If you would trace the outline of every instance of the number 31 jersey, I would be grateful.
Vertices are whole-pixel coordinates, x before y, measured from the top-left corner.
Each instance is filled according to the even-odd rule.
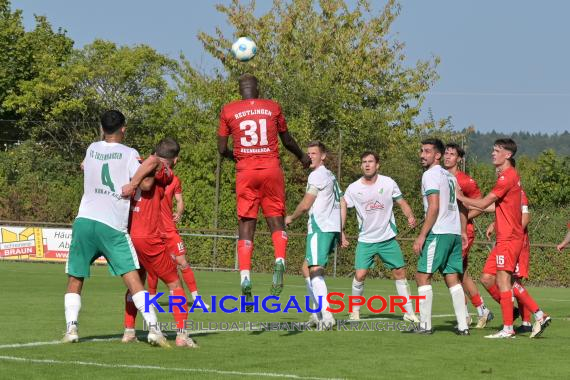
[[[218,135],[223,136],[233,136],[233,149],[237,170],[248,169],[259,169],[279,166],[279,152],[278,133],[287,131],[287,125],[280,106],[277,102],[267,99],[248,99],[231,102],[223,107],[220,116]]]
[[[77,217],[85,218],[98,221],[122,232],[127,232],[130,203],[130,199],[121,198],[122,187],[128,183],[140,165],[140,157],[136,150],[118,143],[108,143],[104,141],[100,141],[91,144],[87,150],[84,162],[84,192]]]

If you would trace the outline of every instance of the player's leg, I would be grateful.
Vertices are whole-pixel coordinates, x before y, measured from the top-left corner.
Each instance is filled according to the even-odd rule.
[[[532,313],[530,309],[524,305],[521,301],[517,299],[517,304],[519,309],[522,322],[521,325],[516,328],[515,329],[516,334],[531,333],[532,331],[532,326],[531,319]],[[522,285],[523,278],[521,278],[516,274],[513,277],[513,293],[515,293],[514,288],[515,285],[518,281]],[[519,264],[516,268],[518,269]],[[516,273],[518,272],[517,269]]]
[[[81,306],[81,291],[83,286],[84,278],[76,277],[69,275],[68,278],[67,290],[64,297],[64,301],[66,324],[66,332],[63,339],[63,343],[75,343],[79,341],[78,330],[78,317]]]
[[[125,343],[137,342],[138,340],[136,336],[136,318],[138,310],[132,298],[131,292],[127,289],[125,295],[124,327],[124,333],[122,338],[122,342]],[[143,268],[139,268],[139,275],[144,286],[146,276],[146,272]]]
[[[254,248],[253,239],[256,227],[257,220],[250,218],[240,218],[238,225],[239,228],[238,232],[239,236],[238,239],[238,265],[240,273],[240,281],[241,293],[246,297],[246,301],[249,302],[253,300],[252,294],[251,269],[251,260]],[[249,312],[253,311],[253,306],[247,306],[245,311]]]
[[[532,327],[532,332],[530,336],[532,338],[540,336],[549,325],[551,322],[551,317],[540,309],[537,303],[529,293],[519,281],[515,281],[513,287],[513,293],[517,300],[522,306],[522,309],[527,309],[534,314],[535,322]]]
[[[285,228],[284,218],[285,212],[285,189],[284,176],[281,168],[277,167],[263,170],[263,186],[260,191],[260,203],[269,228],[271,233],[274,251],[275,264],[272,285],[269,293],[278,297],[281,293],[283,288],[283,279],[285,268],[286,253],[288,238]]]
[[[367,275],[370,269],[374,268],[374,259],[378,252],[377,243],[370,243],[358,242],[357,245],[355,255],[355,263],[354,267],[355,271],[355,275],[352,282],[352,296],[362,296],[364,293],[364,283]],[[351,313],[349,309],[349,320],[360,320],[360,306],[355,304]]]
[[[308,296],[312,304],[312,308],[313,310],[317,308],[317,301],[316,301],[311,282],[310,273],[307,261],[304,260],[301,268],[301,272],[305,280],[306,287]],[[308,322],[311,327],[316,327],[318,322],[318,321],[322,319],[322,313],[318,312],[319,313],[311,313],[310,317]]]
[[[446,257],[442,272],[451,296],[453,306],[457,321],[457,335],[469,335],[469,329],[465,304],[465,299],[464,290],[461,284],[461,276],[463,271],[462,248],[461,237],[458,235],[444,234],[439,236],[438,246],[435,248],[442,253],[436,252],[436,255],[440,254],[444,257]]]
[[[432,324],[432,315],[433,293],[431,282],[433,274],[442,265],[442,258],[437,253],[438,235],[433,234],[429,234],[426,239],[417,264],[416,280],[419,296],[425,296],[419,301],[420,315],[420,328],[417,332],[429,334],[433,333]]]
[[[462,285],[465,292],[466,300],[466,309],[468,313],[467,304],[469,299],[474,307],[476,308],[478,316],[478,320],[476,328],[484,328],[488,322],[492,320],[494,317],[493,313],[487,308],[475,282],[468,272],[469,254],[469,250],[474,239],[470,235],[469,240],[469,245],[463,249],[463,266]],[[468,319],[470,322],[470,315],[468,314]]]
[[[154,274],[149,272],[147,275],[147,286],[149,294],[152,296],[156,295],[157,291],[158,282],[158,278]]]
[[[378,249],[379,255],[385,266],[392,271],[392,275],[394,279],[398,295],[406,298],[407,302],[405,306],[406,311],[404,315],[404,320],[409,322],[420,323],[419,319],[415,314],[410,296],[410,290],[406,275],[406,271],[403,254],[399,245],[395,238],[393,238],[386,241],[378,243]]]

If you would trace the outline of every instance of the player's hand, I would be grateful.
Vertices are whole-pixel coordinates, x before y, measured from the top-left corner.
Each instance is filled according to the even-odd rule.
[[[461,235],[462,245],[462,249],[465,251],[469,244],[469,239],[467,235],[467,233],[462,232]]]
[[[465,198],[465,197],[460,187],[458,186],[457,185],[456,192],[456,196],[457,200],[458,200],[462,202]]]
[[[311,161],[310,157],[309,156],[305,154],[301,159],[301,164],[302,162],[303,168],[305,168],[306,169],[310,167]]]
[[[495,226],[494,223],[491,223],[487,228],[485,235],[486,235],[487,239],[487,240],[491,240],[491,237],[494,233]]]
[[[417,224],[415,217],[413,215],[409,217],[408,218],[408,226],[411,228],[415,228]]]
[[[350,243],[349,242],[346,238],[345,231],[341,232],[341,248],[345,248],[349,247]]]
[[[421,236],[418,236],[414,242],[413,246],[413,250],[416,255],[420,255],[422,249],[425,241],[425,237]]]
[[[288,226],[293,222],[293,220],[291,216],[287,216],[285,219],[285,225]]]
[[[127,184],[122,187],[122,189],[121,196],[124,198],[128,198],[132,197],[135,193],[136,189],[137,188],[130,183]]]
[[[563,250],[566,246],[566,244],[562,243],[560,244],[558,244],[557,247],[556,247],[559,252],[562,252]]]
[[[182,215],[178,213],[174,213],[173,216],[173,220],[176,224],[177,223],[181,220]]]

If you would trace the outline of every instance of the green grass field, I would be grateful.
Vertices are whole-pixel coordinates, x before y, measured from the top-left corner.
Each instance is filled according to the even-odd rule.
[[[0,309],[0,378],[105,378],[109,379],[140,378],[170,378],[188,376],[203,378],[297,378],[441,378],[570,378],[570,365],[567,360],[570,355],[570,291],[562,288],[530,288],[532,293],[542,307],[553,316],[553,322],[541,338],[533,340],[521,335],[512,340],[487,340],[482,337],[499,328],[500,316],[484,331],[473,330],[470,337],[460,337],[453,334],[454,319],[449,294],[443,283],[436,283],[434,290],[434,318],[435,335],[428,336],[392,331],[311,331],[297,332],[275,331],[203,332],[194,336],[201,347],[196,350],[174,348],[170,350],[152,347],[144,342],[126,345],[121,343],[124,288],[120,279],[109,276],[105,267],[94,267],[84,289],[80,319],[80,344],[58,344],[64,330],[63,294],[66,282],[63,265],[0,262],[0,286],[2,297]],[[239,294],[237,273],[196,272],[200,292],[209,300],[210,295]],[[305,321],[308,315],[295,313],[259,314],[204,314],[200,312],[189,317],[202,322],[224,322],[245,321],[280,322]],[[394,282],[383,280],[368,280],[365,296],[395,294]],[[302,277],[288,276],[283,296],[306,294]],[[271,279],[269,274],[253,274],[254,293],[267,296]],[[350,278],[327,279],[330,291],[350,292]],[[392,318],[390,314],[374,315],[363,311],[363,318]],[[499,305],[492,303],[490,307],[499,315]],[[161,320],[170,320],[170,316],[161,315]],[[137,324],[142,330],[142,317]],[[344,313],[336,319],[347,318]]]

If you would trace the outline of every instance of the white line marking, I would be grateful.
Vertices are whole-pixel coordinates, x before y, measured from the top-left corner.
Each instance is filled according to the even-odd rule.
[[[34,359],[10,356],[0,356],[0,360],[24,362],[38,364],[51,364],[74,365],[90,366],[106,368],[120,368],[133,369],[154,370],[180,372],[201,373],[208,373],[220,375],[237,376],[254,376],[263,377],[284,378],[308,380],[336,380],[338,379],[315,377],[310,377],[287,374],[276,373],[258,372],[225,371],[221,370],[198,368],[159,367],[161,366],[139,365],[110,364],[94,362],[74,361],[64,361],[48,359]]]

